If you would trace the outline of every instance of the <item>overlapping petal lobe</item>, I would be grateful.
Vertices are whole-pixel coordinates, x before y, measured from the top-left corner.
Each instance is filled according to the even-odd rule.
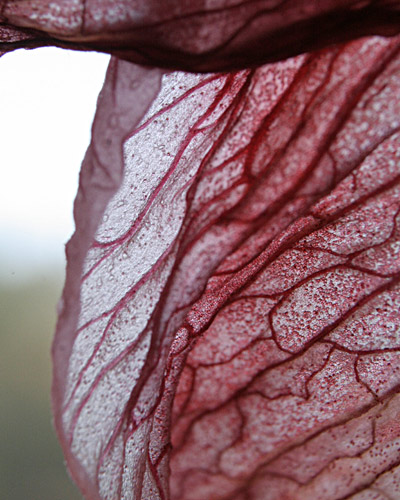
[[[244,155],[243,178],[248,182],[250,169],[257,174],[241,202],[229,214],[229,221],[255,227],[234,251],[225,257],[212,275],[200,300],[190,309],[188,321],[196,335],[185,363],[175,398],[172,428],[171,481],[172,498],[187,499],[306,499],[371,498],[377,489],[389,497],[399,495],[399,395],[399,375],[396,367],[400,339],[399,236],[400,208],[399,125],[397,104],[389,96],[398,95],[398,46],[371,40],[319,54],[303,61],[277,107],[264,121]],[[273,135],[273,123],[280,118],[292,128],[286,133]],[[356,63],[353,54],[368,54]]]
[[[399,285],[400,160],[399,39],[370,38],[251,70],[228,74],[193,75],[182,73],[165,73],[158,92],[159,72],[128,65],[110,71],[94,128],[93,141],[83,168],[76,210],[78,232],[69,246],[69,274],[55,346],[55,404],[57,424],[73,476],[89,499],[253,500],[371,498],[377,489],[387,496],[398,494],[400,373],[396,369],[400,348]],[[128,109],[137,109],[135,121],[130,122]]]
[[[71,48],[100,50],[139,64],[193,71],[219,71],[245,68],[279,60],[322,47],[368,35],[392,36],[400,31],[400,2],[396,0],[324,0],[311,2],[307,0],[195,0],[183,2],[179,0],[158,1],[126,0],[3,0],[0,12],[0,50],[11,50],[17,46],[36,46],[54,44]],[[7,33],[16,29],[20,36],[11,40]]]

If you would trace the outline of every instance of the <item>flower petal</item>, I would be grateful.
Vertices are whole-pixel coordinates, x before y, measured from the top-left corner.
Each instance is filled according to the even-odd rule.
[[[95,122],[93,143],[83,167],[76,212],[78,230],[69,246],[69,271],[55,347],[55,405],[57,424],[72,474],[88,498],[213,500],[338,499],[354,494],[368,495],[375,487],[389,495],[397,492],[398,452],[399,375],[390,368],[397,363],[400,335],[399,245],[400,169],[399,39],[369,38],[263,67],[225,75],[165,74],[155,100],[159,75],[127,65],[122,73],[111,71],[106,88],[114,105],[100,109]],[[143,106],[130,123],[127,108],[126,94]],[[121,140],[125,173],[121,186],[107,203],[122,174]],[[106,208],[90,248],[88,247],[105,203]],[[89,184],[107,195],[90,195]]]
[[[76,331],[81,308],[80,296],[82,296],[82,314],[84,314],[84,287],[85,280],[82,276],[84,263],[88,258],[87,254],[106,206],[120,185],[123,177],[123,144],[127,137],[144,116],[159,90],[161,78],[161,71],[156,69],[144,69],[116,59],[112,59],[107,73],[106,80],[98,101],[98,107],[92,130],[92,142],[83,161],[80,177],[80,186],[74,208],[76,230],[66,249],[68,263],[66,282],[60,307],[58,324],[53,346],[54,375],[53,380],[53,406],[56,428],[66,456],[71,473],[85,494],[92,498],[98,498],[94,475],[89,473],[89,455],[83,460],[71,447],[69,431],[67,427],[64,407],[71,383],[69,376],[74,353],[79,345],[79,337]],[[90,447],[98,447],[97,437],[94,442],[89,443]],[[90,342],[96,342],[94,337]]]
[[[71,48],[103,51],[139,64],[193,71],[223,71],[250,67],[279,60],[323,47],[368,35],[392,36],[400,32],[400,2],[396,0],[322,0],[317,1],[301,0],[211,0],[193,0],[189,2],[171,0],[160,2],[156,0],[72,0],[3,0],[0,17],[0,50],[11,50],[18,46],[36,46],[52,44]]]

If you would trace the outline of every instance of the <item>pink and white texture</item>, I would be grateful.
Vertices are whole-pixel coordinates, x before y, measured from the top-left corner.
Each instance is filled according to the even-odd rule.
[[[67,15],[55,24],[49,2],[4,2],[1,50],[49,43],[100,48],[148,65],[203,70],[243,68],[245,53],[252,68],[224,74],[185,73],[140,67],[113,57],[100,98],[90,146],[82,166],[80,186],[75,204],[76,232],[67,247],[67,278],[54,345],[53,403],[56,426],[71,473],[87,499],[118,500],[383,500],[400,497],[400,37],[372,37],[331,45],[352,37],[342,26],[358,27],[352,35],[375,33],[392,35],[399,30],[399,2],[330,2],[165,2],[117,2],[118,12],[105,2],[58,2],[60,9],[84,9],[75,30]],[[259,67],[255,65],[321,46],[330,46]],[[320,22],[325,31],[320,40],[310,35]],[[134,56],[145,51],[147,60]],[[271,46],[263,50],[270,35]]]

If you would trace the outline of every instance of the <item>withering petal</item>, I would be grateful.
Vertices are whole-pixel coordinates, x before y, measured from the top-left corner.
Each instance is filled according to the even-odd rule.
[[[193,71],[218,71],[245,68],[279,60],[322,47],[368,35],[391,36],[400,32],[400,0],[318,0],[193,0],[186,2],[179,0],[60,0],[3,0],[0,15],[0,50],[10,50],[20,46],[30,47],[53,44],[64,47],[104,51],[139,64]]]
[[[236,74],[195,75],[148,70],[113,59],[94,121],[93,141],[84,160],[75,208],[77,231],[67,247],[68,271],[54,347],[53,404],[57,428],[72,475],[88,499],[199,500],[364,499],[397,498],[400,493],[399,365],[400,329],[399,253],[400,171],[399,39],[370,38],[341,45],[333,45],[369,34],[392,36],[400,31],[400,1],[196,1],[188,2],[4,0],[0,3],[0,54],[15,48],[49,45],[108,52],[141,64],[206,72],[248,68]],[[302,56],[252,70],[247,69],[298,54]]]
[[[96,467],[93,453],[82,456],[71,444],[71,434],[69,427],[75,424],[68,421],[68,409],[79,404],[78,398],[80,393],[74,394],[72,403],[68,403],[72,383],[71,378],[78,377],[80,382],[85,383],[84,372],[71,373],[75,359],[71,352],[75,353],[81,344],[82,336],[76,330],[84,332],[79,323],[79,314],[82,319],[88,303],[97,301],[96,297],[85,296],[84,261],[88,262],[87,254],[104,211],[110,199],[120,185],[123,177],[123,143],[143,117],[159,91],[162,71],[155,69],[145,69],[114,59],[110,63],[103,89],[99,97],[97,111],[92,130],[92,142],[83,161],[80,177],[80,186],[74,207],[76,230],[66,249],[68,262],[66,282],[60,307],[58,325],[53,347],[54,376],[53,381],[53,408],[56,426],[72,475],[88,498],[98,498],[96,479],[90,468]],[[101,435],[95,437],[87,428],[83,437],[89,448],[101,447]],[[99,429],[104,420],[106,410],[104,407],[96,417],[97,422],[87,420],[88,427],[92,426],[92,432]],[[84,351],[77,355],[89,359],[97,339],[94,333]],[[98,290],[105,290],[101,282],[97,281]],[[108,304],[104,302],[100,307],[107,308]],[[84,455],[86,450],[80,441]],[[107,290],[107,294],[112,294],[113,290]],[[106,313],[97,309],[98,314]],[[91,368],[87,373],[93,373]]]
[[[226,75],[165,74],[156,98],[158,74],[127,65],[112,68],[105,87],[114,100],[104,97],[95,122],[93,142],[83,166],[76,210],[77,232],[69,246],[69,270],[55,348],[55,404],[57,425],[73,476],[89,499],[263,500],[304,499],[374,498],[372,491],[394,497],[399,494],[399,395],[400,299],[399,280],[400,164],[399,39],[369,38],[260,68]],[[90,248],[89,244],[104,207],[122,175],[121,141],[125,171],[121,186],[109,201]],[[136,113],[132,122],[124,121],[129,106]],[[140,112],[125,99],[141,104]],[[89,184],[99,190],[92,197]]]

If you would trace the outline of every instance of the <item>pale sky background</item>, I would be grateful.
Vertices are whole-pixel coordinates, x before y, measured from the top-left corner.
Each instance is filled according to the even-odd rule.
[[[35,273],[44,266],[55,265],[60,266],[64,259],[64,245],[73,231],[72,207],[77,188],[79,168],[90,138],[90,131],[98,94],[102,86],[109,57],[102,54],[76,52],[53,48],[44,48],[32,50],[19,50],[0,57],[0,160],[1,164],[0,201],[0,280],[19,281]]]

